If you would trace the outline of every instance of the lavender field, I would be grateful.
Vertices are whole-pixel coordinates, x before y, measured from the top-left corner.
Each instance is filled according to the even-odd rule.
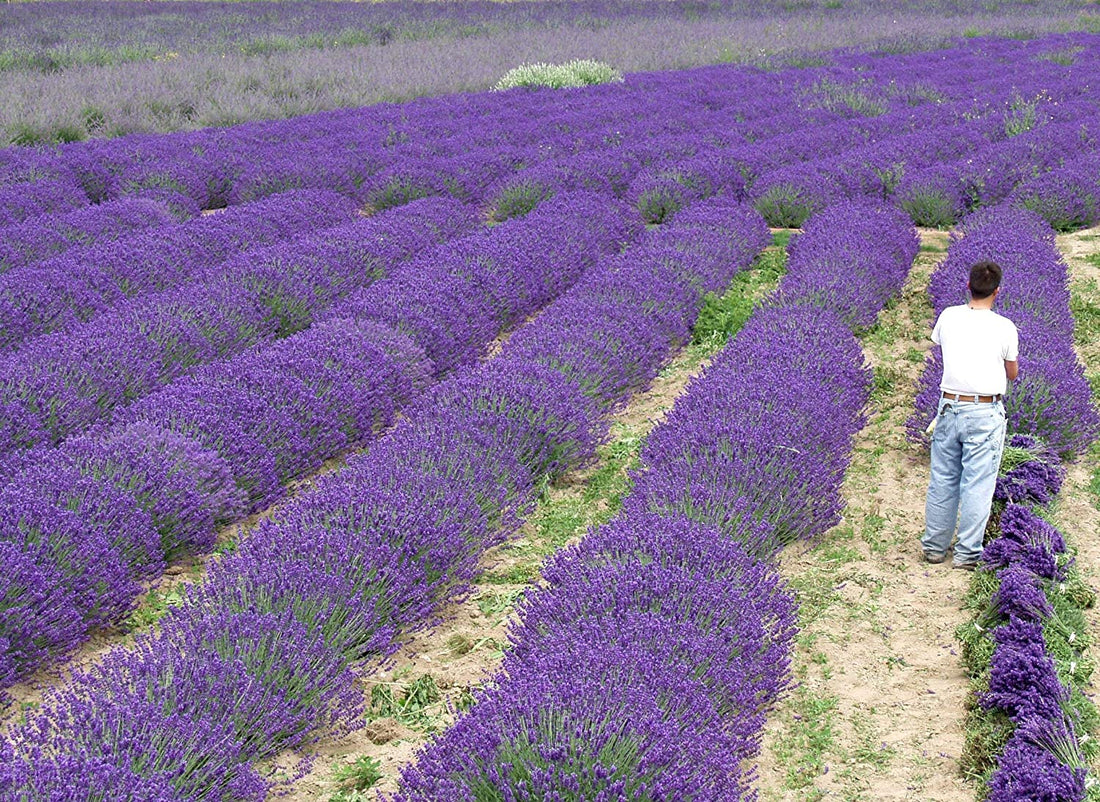
[[[1070,475],[1097,460],[1099,364],[1086,342],[1100,327],[1100,285],[1074,284],[1062,247],[1100,241],[1100,33],[1086,3],[937,4],[933,18],[915,3],[394,5],[110,3],[20,3],[0,10],[1,123],[15,144],[0,151],[0,800],[31,800],[487,800],[736,800],[825,797],[1064,801],[1094,799],[1100,715],[1092,701],[1093,542],[1059,512],[1070,496],[1098,515]],[[807,554],[862,518],[892,520],[879,503],[864,517],[851,490],[869,458],[893,458],[865,481],[927,481],[922,435],[942,367],[924,326],[932,313],[961,300],[969,264],[997,260],[1008,276],[1000,308],[1021,330],[1020,379],[1006,400],[1011,435],[986,548],[969,590],[953,583],[959,654],[931,644],[908,658],[873,651],[873,662],[906,672],[932,652],[955,667],[957,705],[929,709],[878,684],[879,707],[907,708],[935,732],[960,731],[948,783],[890,764],[899,750],[927,763],[927,747],[862,731],[860,751],[828,746],[830,698],[807,701],[810,667],[831,658],[816,620],[850,577],[814,586]],[[595,56],[626,75],[595,86],[484,91],[517,64]],[[827,563],[882,563],[909,591],[934,581],[914,557],[921,522],[899,517],[896,547],[829,548]],[[459,657],[478,666],[468,679],[442,678]],[[429,675],[412,691],[405,672],[428,665]],[[643,412],[655,387],[665,388],[660,412]],[[554,500],[583,483],[576,507]],[[851,765],[883,777],[874,788]]]
[[[853,47],[893,53],[942,47],[960,37],[987,35],[1031,36],[1047,32],[1100,31],[1100,11],[1088,0],[1000,0],[978,4],[956,0],[798,0],[633,3],[622,0],[422,3],[418,2],[348,3],[95,2],[90,1],[9,3],[0,7],[0,141],[22,145],[220,126],[491,87],[504,72],[520,63],[595,58],[630,72],[730,63],[771,67],[821,61],[832,48]]]

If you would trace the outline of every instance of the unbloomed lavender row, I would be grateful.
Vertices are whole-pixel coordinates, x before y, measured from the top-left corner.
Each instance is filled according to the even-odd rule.
[[[101,422],[191,370],[306,328],[312,320],[352,291],[389,274],[405,260],[476,225],[473,210],[450,199],[429,199],[385,214],[356,220],[330,230],[312,231],[299,238],[241,254],[227,263],[209,269],[191,284],[129,301],[74,329],[34,338],[16,353],[0,358],[0,408],[7,410],[8,426],[0,451],[9,458],[28,447],[54,445]]]
[[[317,229],[331,228],[351,221],[356,213],[351,201],[333,191],[293,191],[175,225],[159,227],[79,249],[0,275],[0,349],[7,350],[34,336],[72,328],[136,296],[167,290],[208,275],[209,269],[243,251],[303,236]]]
[[[704,8],[692,3],[625,4],[646,20],[588,18],[550,36],[544,30],[487,30],[479,24],[463,30],[491,36],[427,42],[403,41],[402,31],[383,28],[378,46],[362,44],[330,51],[329,46],[356,42],[356,31],[314,41],[325,51],[296,49],[299,43],[289,36],[259,43],[263,55],[187,53],[151,62],[85,68],[46,75],[27,73],[8,74],[12,101],[0,110],[0,125],[13,141],[30,142],[117,135],[134,130],[172,130],[232,125],[245,120],[296,116],[339,106],[363,106],[381,101],[488,88],[515,65],[532,61],[565,61],[581,55],[606,61],[626,72],[679,69],[688,64],[735,61],[777,68],[786,63],[831,63],[840,58],[826,49],[864,45],[881,58],[904,52],[959,45],[962,32],[1009,36],[1038,35],[1044,31],[1096,27],[1079,0],[1012,1],[985,6],[938,0],[933,8],[912,3],[816,2],[709,5]],[[466,5],[436,6],[429,12],[450,21]],[[1070,48],[1047,43],[1053,58],[1073,58]],[[1040,58],[1043,54],[1029,42],[1018,61]],[[521,16],[547,5],[518,5]],[[513,8],[494,5],[493,19]],[[428,29],[434,34],[450,28],[443,22]],[[675,8],[692,19],[675,21]],[[111,61],[114,54],[98,52],[95,57]],[[571,17],[582,7],[568,2]],[[11,55],[0,52],[0,68]],[[51,55],[44,65],[58,66]],[[201,86],[191,79],[202,74]]]
[[[871,386],[858,343],[842,320],[862,290],[861,307],[876,311],[900,288],[916,250],[916,233],[898,211],[855,204],[831,209],[809,222],[773,304],[757,312],[702,376],[694,380],[643,449],[642,466],[619,518],[551,559],[543,574],[549,586],[526,596],[500,673],[450,731],[432,743],[403,771],[399,801],[470,802],[481,799],[668,799],[725,800],[752,798],[750,761],[756,753],[766,711],[786,685],[789,654],[795,631],[794,600],[768,559],[786,535],[817,533],[837,520],[839,486]],[[836,278],[842,255],[853,269]],[[873,235],[885,238],[880,252]]]
[[[959,233],[954,234],[947,258],[932,277],[929,291],[937,314],[949,305],[965,303],[969,268],[979,260],[993,260],[1005,270],[998,302],[1000,311],[1015,323],[1020,333],[1020,374],[1005,399],[1009,431],[1040,437],[1063,456],[1080,452],[1100,432],[1100,416],[1092,405],[1090,388],[1073,348],[1067,269],[1055,246],[1053,230],[1034,212],[1002,205],[968,217]],[[915,412],[907,424],[911,438],[921,441],[926,424],[935,413],[940,392],[938,383],[942,370],[942,353],[934,346],[921,379]]]
[[[457,365],[472,362],[501,328],[513,325],[560,294],[603,254],[615,251],[636,232],[627,211],[595,196],[579,195],[550,202],[528,217],[439,247],[430,257],[354,296],[335,314],[298,335],[201,370],[122,411],[115,425],[34,457],[0,494],[4,550],[19,569],[0,582],[5,607],[0,632],[3,685],[79,643],[92,627],[117,620],[137,597],[136,579],[159,575],[168,559],[185,550],[203,550],[212,545],[215,525],[278,500],[286,483],[319,466],[323,460],[370,437],[431,380]],[[433,200],[408,207],[432,239],[442,230],[463,229],[465,212],[452,201]],[[386,229],[387,238],[412,243],[404,224]],[[440,320],[452,325],[441,337]]]
[[[585,462],[606,422],[603,410],[646,381],[677,342],[684,342],[703,290],[720,288],[768,242],[767,230],[756,213],[716,202],[690,220],[646,233],[639,251],[611,257],[534,321],[520,328],[498,356],[484,366],[461,372],[426,396],[389,435],[255,530],[166,618],[161,632],[140,637],[135,649],[117,649],[99,668],[80,674],[0,742],[0,780],[20,794],[83,800],[94,794],[182,799],[263,798],[271,784],[250,763],[308,743],[322,730],[352,726],[361,705],[349,666],[360,658],[390,651],[400,631],[419,625],[471,575],[481,550],[502,537],[532,500],[539,479]],[[647,330],[646,340],[662,347],[649,350],[642,361],[613,345]],[[596,382],[588,394],[573,377],[592,370],[607,371],[609,382]],[[597,299],[610,313],[579,327],[575,310],[590,310]],[[74,774],[86,779],[79,791],[67,783]],[[531,346],[538,341],[554,345],[546,354]],[[605,395],[610,386],[622,388],[615,399]]]

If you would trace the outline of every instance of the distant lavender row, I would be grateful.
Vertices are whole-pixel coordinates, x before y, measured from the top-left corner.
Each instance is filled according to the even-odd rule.
[[[423,398],[391,434],[257,529],[169,614],[160,633],[141,637],[135,649],[118,649],[98,668],[78,676],[0,742],[0,781],[20,795],[65,797],[69,777],[83,777],[82,794],[187,799],[224,795],[263,800],[271,784],[251,763],[312,742],[319,732],[357,724],[362,703],[349,666],[363,657],[389,652],[400,632],[423,623],[471,574],[481,551],[511,528],[533,499],[538,480],[587,461],[606,422],[604,410],[647,381],[675,344],[685,341],[703,290],[719,288],[765,244],[768,231],[753,212],[716,204],[690,222],[648,232],[638,250],[611,257],[534,321],[520,328],[501,354],[485,365],[461,373]],[[621,347],[640,337],[652,347],[638,352]],[[574,379],[580,376],[595,380],[587,393]],[[590,315],[596,303],[608,312],[605,318]]]
[[[64,66],[74,60],[92,64],[49,74],[17,72],[5,75],[9,102],[0,105],[3,140],[24,143],[231,125],[249,120],[296,116],[333,108],[490,88],[509,68],[530,61],[560,62],[579,57],[602,59],[627,72],[676,69],[692,65],[736,62],[775,66],[787,63],[821,64],[835,57],[829,49],[860,47],[880,55],[943,47],[966,35],[1037,35],[1050,30],[1088,29],[1090,17],[1076,2],[998,3],[995,8],[941,0],[935,6],[861,1],[841,4],[737,3],[701,6],[696,3],[631,4],[517,3],[476,5],[472,15],[464,4],[427,6],[435,21],[414,33],[446,34],[428,41],[409,41],[393,27],[315,37],[273,36],[244,46],[257,54],[167,52],[159,60],[99,67],[94,64],[151,58],[160,46],[137,44],[114,51],[95,48],[82,55],[60,44],[33,55],[25,40],[6,56],[9,62]],[[540,19],[545,13],[559,22],[514,25],[497,21],[503,18]],[[470,21],[461,37],[450,38],[456,16]],[[387,13],[394,4],[386,4],[375,13],[363,6],[359,14]],[[224,32],[208,39],[224,43]],[[399,4],[399,18],[411,6]],[[192,76],[204,75],[201,87]],[[87,27],[102,31],[102,22]]]
[[[1020,374],[1005,399],[1009,431],[1039,437],[1065,457],[1081,451],[1100,433],[1100,415],[1092,405],[1090,388],[1073,348],[1067,268],[1054,243],[1054,232],[1037,213],[1003,205],[970,216],[952,239],[947,258],[931,278],[929,292],[937,314],[949,305],[965,303],[969,268],[979,260],[993,260],[1004,268],[1004,280],[998,298],[998,310],[1015,323],[1020,333]],[[926,425],[936,411],[943,356],[935,346],[928,358],[916,400],[916,411],[907,424],[910,437],[920,442]]]
[[[1058,118],[1030,122],[1026,131],[1010,131],[1019,113],[1012,111],[938,129],[930,119],[924,130],[908,136],[889,139],[844,153],[840,158],[821,158],[776,170],[754,184],[751,195],[759,208],[772,225],[797,226],[811,213],[841,200],[862,197],[890,198],[920,226],[948,227],[974,208],[1000,203],[1024,183],[1040,204],[1053,191],[1041,177],[1070,159],[1088,160],[1100,145],[1100,117],[1095,103],[1072,100],[1051,108]],[[1066,202],[1060,198],[1051,200],[1052,205]],[[1083,197],[1078,203],[1086,205],[1092,202]],[[1079,169],[1076,174],[1083,177],[1088,171]]]
[[[524,219],[438,249],[414,269],[379,282],[318,325],[278,344],[203,369],[123,411],[114,427],[68,442],[63,449],[35,456],[0,493],[1,541],[18,570],[7,578],[0,632],[3,685],[79,643],[93,627],[118,620],[137,596],[136,580],[160,574],[166,561],[182,551],[204,550],[212,545],[215,525],[276,501],[290,481],[319,466],[323,460],[370,437],[432,380],[456,365],[472,362],[501,328],[516,324],[568,287],[603,254],[617,250],[632,233],[625,211],[591,195],[553,201]],[[454,208],[432,209],[423,203],[408,207],[425,230],[456,215]],[[386,235],[408,242],[408,233],[390,228]]]
[[[906,129],[905,123],[889,126],[874,119],[886,112],[915,120],[949,100],[966,101],[955,120],[1006,111],[1014,92],[1026,92],[1028,82],[1041,90],[1037,97],[1019,95],[1021,102],[1035,108],[1040,122],[1046,110],[1087,88],[1087,79],[1096,65],[1092,37],[1076,36],[1031,43],[981,42],[941,53],[873,58],[858,55],[836,56],[836,66],[786,71],[772,75],[731,67],[631,76],[626,85],[573,92],[520,92],[486,93],[318,115],[292,121],[248,124],[228,131],[204,131],[165,137],[130,137],[122,141],[71,144],[47,160],[41,152],[22,149],[0,151],[0,184],[10,180],[76,175],[92,201],[137,192],[173,190],[207,209],[279,189],[310,186],[352,193],[370,191],[363,183],[394,161],[409,165],[469,154],[466,163],[513,157],[526,163],[603,148],[614,142],[645,143],[655,132],[704,135],[732,144],[761,137],[754,121],[771,116],[784,123],[770,134],[793,130],[792,115],[802,123],[852,119],[854,131],[866,131],[859,144]],[[1054,63],[1045,56],[1077,47],[1069,64]],[[801,159],[820,152],[818,138],[799,135],[811,145]],[[1015,69],[1010,76],[997,67],[1011,52]],[[942,71],[945,54],[950,56],[953,71]],[[298,143],[292,153],[283,146],[286,140]],[[519,149],[510,157],[507,147]]]
[[[70,329],[135,297],[176,287],[209,276],[209,269],[245,250],[300,237],[306,232],[334,227],[352,220],[356,211],[351,201],[333,191],[293,191],[176,225],[157,227],[79,249],[0,275],[0,351],[8,350],[33,336]]]
[[[295,155],[289,164],[282,153],[252,154],[235,180],[228,178],[241,157],[235,146],[208,151],[196,136],[97,145],[72,152],[57,164],[42,165],[39,155],[9,164],[13,177],[27,178],[27,170],[77,176],[88,192],[97,196],[125,191],[150,191],[140,187],[172,186],[202,207],[263,194],[301,184],[335,185],[381,209],[426,195],[454,194],[475,200],[484,195],[498,220],[524,210],[553,192],[587,186],[631,197],[647,220],[657,221],[691,194],[702,196],[726,184],[747,192],[748,183],[763,174],[783,176],[783,164],[813,152],[816,156],[919,125],[924,131],[886,139],[877,149],[884,164],[863,171],[876,176],[902,172],[906,159],[914,159],[913,144],[957,141],[951,132],[937,131],[928,111],[917,117],[903,107],[899,111],[869,120],[838,123],[806,134],[772,136],[738,148],[722,150],[705,143],[698,135],[680,140],[664,138],[647,147],[613,148],[551,161],[515,173],[516,167],[534,155],[530,150],[492,152],[488,169],[482,151],[474,150],[453,158],[424,160],[419,148],[387,163],[371,157],[357,167],[342,143],[343,163],[324,166]],[[778,119],[755,106],[747,121],[765,135],[799,126],[799,115]],[[561,123],[598,133],[603,116],[575,115],[568,107],[559,110]],[[714,89],[712,102],[721,102],[740,119],[745,117],[744,94]],[[933,117],[949,126],[971,108],[969,100],[965,105],[940,104]],[[996,112],[972,136],[995,136],[1004,125]],[[45,291],[26,277],[32,308],[11,310],[9,316],[37,315],[32,299]],[[64,294],[50,292],[50,306],[65,306],[69,299]],[[775,219],[776,223],[797,223],[813,206],[804,204],[798,220]],[[816,187],[837,184],[811,172]],[[26,235],[34,240],[41,233],[32,226]],[[776,200],[765,193],[765,212]],[[691,104],[681,106],[685,117],[696,108]],[[359,179],[352,179],[346,171],[363,170]],[[235,135],[244,143],[249,139],[243,130]],[[266,172],[250,175],[250,164]],[[539,99],[538,103],[553,107],[553,101]],[[325,165],[325,150],[316,158]],[[643,122],[639,135],[650,129]]]
[[[727,800],[752,798],[750,761],[757,753],[766,711],[786,686],[789,655],[795,631],[795,603],[769,560],[786,536],[818,533],[837,520],[839,486],[871,386],[861,349],[840,315],[851,315],[850,298],[874,314],[902,284],[916,250],[916,234],[900,212],[857,205],[833,208],[806,225],[774,303],[756,313],[701,377],[694,380],[644,446],[641,468],[619,518],[552,558],[542,574],[549,585],[526,596],[500,672],[467,713],[403,771],[397,801],[468,802],[484,798],[676,799]],[[878,254],[875,234],[886,242]]]
[[[162,204],[146,199],[120,199],[115,201],[59,214],[36,216],[0,229],[0,275],[81,246],[117,239],[136,232],[175,224],[176,220]]]
[[[0,435],[0,455],[11,456],[30,447],[56,444],[101,422],[200,365],[213,363],[301,330],[350,292],[401,270],[419,270],[421,265],[401,266],[403,262],[438,243],[470,230],[476,224],[472,210],[453,200],[430,199],[380,215],[356,220],[330,230],[308,231],[301,237],[242,254],[226,264],[210,268],[192,284],[133,299],[71,330],[29,340],[18,352],[0,358],[0,407],[6,411],[6,427]]]

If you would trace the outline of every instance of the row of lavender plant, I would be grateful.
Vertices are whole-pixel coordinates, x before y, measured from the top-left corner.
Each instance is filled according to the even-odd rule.
[[[16,429],[9,438],[8,450],[44,442],[57,442],[92,425],[116,407],[140,397],[195,365],[217,359],[272,336],[284,336],[303,323],[297,316],[287,320],[282,307],[288,303],[286,281],[253,264],[256,254],[218,270],[226,275],[213,276],[199,294],[188,288],[153,296],[96,318],[64,336],[46,337],[29,342],[17,356],[0,363],[1,401],[11,407]],[[628,185],[597,187],[627,193],[649,222],[659,222],[689,201],[728,188],[740,193],[748,164],[743,157],[716,149],[701,149],[694,155],[644,169]],[[520,203],[501,217],[525,211],[548,194],[595,182],[582,178],[592,163],[575,159],[567,162],[547,162],[558,185],[543,182],[536,167],[500,190],[495,209],[501,213],[505,198]],[[778,161],[801,152],[806,143],[794,138],[784,152],[783,143],[761,144],[752,157],[759,161],[765,149]],[[851,145],[853,132],[843,127],[837,130],[834,144],[841,148]],[[292,302],[322,304],[330,297],[324,292],[316,299],[299,291]],[[622,153],[624,180],[640,165]],[[261,261],[302,259],[278,250]],[[194,319],[204,320],[205,336],[194,337]],[[899,137],[905,142],[916,137],[927,144],[931,142],[927,133]],[[212,305],[222,308],[219,320],[209,321]],[[315,237],[303,245],[307,253],[317,249]],[[941,115],[951,121],[959,112],[950,108]],[[369,225],[362,221],[349,227],[358,230]],[[110,385],[101,378],[104,372],[112,379]]]
[[[29,265],[48,257],[61,254],[75,247],[116,239],[132,233],[175,224],[177,220],[163,204],[149,199],[122,198],[122,199],[59,214],[44,214],[0,229],[0,274]]]
[[[0,582],[4,611],[0,632],[0,687],[80,643],[92,628],[114,622],[129,609],[139,590],[138,580],[158,575],[176,553],[210,548],[217,524],[276,502],[288,483],[342,450],[371,436],[434,379],[456,366],[472,363],[502,327],[512,326],[559,295],[599,258],[632,236],[631,214],[599,197],[580,195],[553,201],[524,219],[441,246],[427,257],[347,299],[321,323],[278,344],[199,371],[119,413],[115,425],[32,459],[0,493],[1,543],[15,569]],[[446,228],[464,216],[453,201],[427,201],[410,208],[420,228]],[[409,245],[407,233],[390,227],[385,236]]]
[[[479,554],[511,529],[534,498],[541,477],[552,477],[591,458],[609,410],[647,382],[677,343],[684,342],[704,291],[722,288],[768,242],[767,228],[753,210],[716,201],[646,235],[638,247],[606,260],[536,319],[520,328],[492,361],[455,375],[416,405],[394,431],[259,527],[165,618],[161,632],[140,637],[135,649],[117,650],[100,667],[78,675],[0,742],[0,783],[24,797],[183,799],[264,798],[272,783],[255,769],[254,761],[306,746],[320,733],[361,724],[362,701],[350,667],[363,658],[388,653],[401,633],[424,623],[471,577]],[[81,776],[79,791],[68,781]]]
[[[486,176],[503,175],[519,163],[533,165],[550,155],[571,155],[623,142],[645,142],[658,132],[665,135],[697,131],[732,145],[822,122],[850,120],[852,132],[872,139],[903,128],[887,118],[924,115],[950,100],[966,104],[969,119],[1007,106],[1024,77],[989,69],[1009,57],[1004,46],[984,42],[981,51],[949,50],[953,70],[942,71],[945,54],[896,56],[883,60],[851,55],[832,66],[767,75],[730,67],[702,69],[683,74],[634,76],[622,87],[594,87],[564,98],[554,92],[490,93],[310,116],[299,120],[247,124],[234,129],[69,145],[47,161],[38,153],[0,152],[0,182],[76,178],[93,201],[151,191],[187,197],[197,208],[212,208],[288,188],[307,186],[339,190],[373,202],[388,202],[403,192],[456,192],[473,201],[486,188]],[[1014,65],[1025,68],[1026,80],[1047,88],[1047,97],[1033,101],[1040,114],[1087,91],[1087,77],[1095,59],[1085,47],[1068,66],[1033,57]],[[805,136],[815,157],[823,156],[824,139]],[[291,152],[282,145],[287,140],[301,144]]]
[[[453,159],[426,158],[419,149],[407,159],[398,159],[372,179],[371,187],[355,194],[375,209],[387,208],[424,195],[455,194],[470,198],[471,188],[457,188],[461,173],[479,172],[478,182],[490,185],[482,193],[489,216],[498,221],[525,212],[544,199],[558,193],[588,188],[631,200],[649,222],[659,222],[691,199],[703,198],[725,184],[740,190],[746,179],[760,170],[765,156],[770,165],[805,156],[803,148],[755,143],[752,154],[727,154],[697,135],[681,139],[664,137],[643,146],[644,128],[623,137],[630,145],[587,149],[575,155],[549,158],[540,151],[508,149],[494,155],[497,165],[490,170],[470,152]],[[171,259],[178,247],[198,257],[190,234],[218,228],[220,222],[204,220],[194,225],[165,228],[98,248],[86,248],[52,261],[28,263],[0,285],[4,316],[0,321],[0,342],[13,342],[88,316],[140,291],[145,282],[130,286],[130,272],[112,264],[124,250],[137,251],[134,257],[146,263],[150,239],[165,238],[164,259]],[[182,144],[137,142],[140,169],[150,169]],[[161,290],[180,280],[178,268],[157,262],[151,286]],[[108,262],[102,269],[125,273],[127,284],[121,296],[93,267],[90,277],[88,264],[98,265]],[[563,112],[563,125],[591,129],[604,124],[602,116],[578,119]],[[182,169],[177,165],[168,168],[174,182],[196,184],[195,194],[206,192],[204,182],[176,175]],[[818,138],[818,148],[848,146],[864,133],[850,132],[830,145]],[[320,183],[350,191],[342,180],[321,170]],[[44,181],[16,184],[11,193],[27,194]],[[51,218],[34,218],[24,226],[31,236]],[[253,161],[265,169],[278,170],[280,162],[256,157]],[[82,179],[92,184],[111,184],[111,179],[95,173]],[[312,167],[295,156],[292,169],[308,174]],[[284,187],[279,180],[272,180],[261,195]],[[69,176],[73,168],[51,167]],[[215,203],[217,198],[207,197],[203,203]],[[96,162],[96,170],[110,169]],[[879,123],[875,131],[887,130]]]
[[[0,187],[0,230],[5,230],[9,227],[39,215],[62,214],[87,207],[90,203],[90,199],[74,177],[23,182],[19,184]]]
[[[1055,246],[1053,229],[1034,212],[1005,206],[968,218],[953,239],[947,258],[933,276],[929,291],[937,314],[950,304],[963,302],[969,266],[980,260],[994,260],[1004,268],[1005,278],[998,300],[1001,312],[1015,322],[1020,332],[1020,374],[1006,398],[1010,437],[995,495],[994,514],[971,593],[971,606],[978,610],[976,619],[958,630],[977,699],[964,762],[967,770],[989,782],[990,801],[1043,800],[1077,802],[1085,798],[1091,739],[1100,718],[1083,693],[1092,672],[1092,663],[1085,653],[1090,641],[1080,609],[1093,603],[1093,595],[1080,580],[1063,535],[1045,519],[1046,509],[1060,490],[1064,470],[1060,460],[1080,452],[1096,438],[1100,423],[1082,367],[1074,352],[1067,269]],[[910,429],[913,435],[935,406],[943,356],[936,350],[928,360]]]
[[[1010,198],[1015,204],[1032,210],[1039,214],[1056,230],[1065,231],[1089,227],[1100,223],[1100,154],[1089,152],[1066,160],[1058,168],[1036,176],[1016,187]]]
[[[17,452],[37,446],[55,445],[95,425],[124,414],[125,408],[199,366],[223,360],[259,344],[271,342],[308,327],[313,320],[350,293],[384,277],[422,269],[422,265],[407,260],[439,243],[472,229],[477,224],[473,210],[453,200],[431,199],[384,214],[355,220],[328,230],[310,230],[301,237],[243,253],[226,263],[209,269],[196,282],[127,302],[70,331],[53,333],[29,341],[17,352],[0,358],[0,405],[8,411],[6,437],[0,448],[10,466]]]
[[[551,559],[542,574],[549,585],[524,597],[500,674],[447,733],[428,746],[403,773],[397,800],[563,799],[669,799],[724,800],[752,798],[750,761],[756,753],[766,711],[786,686],[789,655],[795,631],[795,603],[769,559],[785,539],[820,532],[839,518],[839,487],[870,390],[869,372],[850,326],[866,326],[903,282],[917,250],[917,237],[906,217],[894,209],[846,203],[812,218],[791,249],[787,274],[767,308],[757,311],[701,377],[694,380],[643,448],[641,469],[617,519]]]
[[[0,350],[13,350],[18,344],[37,335],[71,329],[135,297],[165,290],[192,282],[211,279],[208,270],[246,250],[300,237],[304,232],[334,227],[352,220],[356,211],[350,200],[332,191],[293,191],[177,225],[161,227],[92,246],[0,275]]]

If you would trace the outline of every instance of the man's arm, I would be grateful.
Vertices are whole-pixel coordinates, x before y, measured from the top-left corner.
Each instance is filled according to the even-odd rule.
[[[1018,361],[1014,360],[1011,361],[1007,360],[1004,363],[1006,375],[1009,381],[1013,381],[1017,378],[1018,372]]]

